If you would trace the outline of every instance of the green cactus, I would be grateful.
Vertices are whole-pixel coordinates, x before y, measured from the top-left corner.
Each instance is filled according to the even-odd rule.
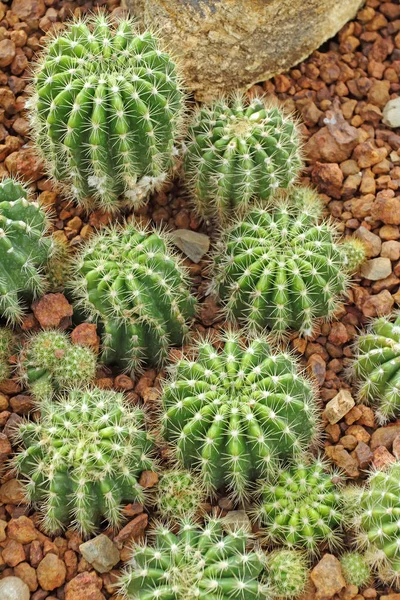
[[[268,581],[270,585],[270,595],[274,598],[292,599],[301,595],[305,589],[307,581],[309,568],[307,558],[303,552],[294,550],[276,550],[267,556]]]
[[[74,268],[74,276],[71,287],[79,304],[90,319],[100,320],[104,327],[103,344],[103,359],[106,363],[119,362],[126,368],[136,370],[146,361],[152,364],[162,363],[166,359],[171,345],[181,345],[189,330],[188,322],[194,315],[196,300],[191,294],[187,271],[174,254],[167,235],[154,230],[144,230],[133,224],[129,224],[123,229],[106,229],[93,236],[78,256]]]
[[[211,519],[201,528],[187,521],[182,523],[179,533],[172,532],[168,527],[157,525],[152,536],[152,544],[134,545],[132,558],[126,571],[120,581],[122,592],[128,600],[187,600],[191,599],[216,600],[268,600],[268,588],[263,582],[265,559],[264,555],[256,549],[251,551],[246,549],[249,537],[242,529],[225,536],[220,520]]]
[[[311,335],[316,317],[330,317],[337,308],[339,298],[347,289],[350,275],[348,253],[351,248],[348,241],[344,249],[338,242],[335,227],[329,222],[318,222],[322,206],[315,192],[307,188],[296,188],[276,204],[275,210],[254,209],[229,229],[216,252],[214,262],[214,289],[224,303],[227,316],[248,324],[250,328],[258,330],[268,327],[279,335],[284,335],[288,329],[299,330],[302,335]],[[354,252],[351,256],[351,267],[354,268]]]
[[[344,518],[344,502],[342,493],[335,482],[339,474],[333,471],[326,472],[326,466],[322,460],[309,463],[300,463],[288,469],[283,469],[271,480],[260,482],[259,492],[261,501],[259,506],[255,509],[254,514],[261,522],[262,530],[268,540],[291,548],[300,547],[312,553],[316,552],[320,543],[327,542],[330,548],[334,548],[340,540],[341,529]]]
[[[42,271],[52,252],[53,240],[45,235],[49,225],[45,211],[35,202],[28,202],[27,197],[27,190],[19,183],[12,179],[3,179],[0,183],[0,314],[9,322],[15,324],[23,318],[24,303],[44,292],[46,288],[46,284]]]
[[[231,100],[218,102],[210,107],[201,107],[196,114],[190,130],[184,164],[186,177],[191,188],[198,213],[205,218],[216,217],[224,222],[235,213],[244,213],[255,199],[267,200],[278,187],[285,188],[295,181],[296,177],[302,166],[300,135],[295,120],[281,108],[269,104],[262,98],[258,97],[250,101],[241,96],[236,95]]]
[[[317,434],[317,407],[313,387],[305,377],[299,374],[294,358],[286,352],[272,353],[267,341],[262,336],[242,343],[239,333],[229,332],[220,340],[223,347],[220,354],[208,340],[198,342],[197,350],[197,360],[182,359],[178,361],[164,389],[162,398],[163,406],[162,422],[165,437],[176,450],[178,460],[186,467],[193,467],[199,470],[207,491],[212,492],[225,485],[234,497],[243,498],[249,491],[252,482],[271,473],[275,466],[275,457],[289,457],[305,449]]]
[[[376,416],[381,423],[399,415],[400,403],[400,316],[397,316],[394,321],[389,318],[383,317],[375,320],[370,324],[368,332],[360,335],[356,343],[357,349],[355,359],[349,370],[350,376],[357,381],[358,389],[358,397],[360,401],[377,405]]]
[[[200,478],[189,471],[176,469],[164,472],[158,484],[155,501],[158,512],[162,518],[170,521],[174,521],[184,519],[193,519],[200,511],[202,502],[206,500],[206,492]]]
[[[57,401],[46,400],[41,405],[41,417],[39,422],[25,422],[20,425],[17,438],[24,448],[14,459],[17,472],[27,477],[26,491],[27,499],[40,509],[42,513],[45,531],[52,535],[71,525],[86,536],[95,531],[103,518],[115,529],[122,523],[122,503],[127,502],[144,502],[144,491],[138,483],[138,477],[142,471],[155,468],[151,455],[153,442],[144,428],[144,414],[141,410],[125,402],[123,394],[112,391],[97,389],[71,390],[69,395]]]
[[[39,401],[51,396],[55,393],[77,387],[84,387],[95,380],[96,370],[96,355],[90,348],[71,343],[68,335],[64,332],[56,330],[46,330],[32,335],[23,349],[20,360],[20,370],[23,381]]]
[[[131,206],[141,205],[150,191],[162,185],[174,161],[175,143],[180,130],[184,101],[175,62],[162,48],[158,38],[150,32],[138,33],[131,19],[123,18],[114,26],[111,19],[102,13],[73,21],[61,32],[50,38],[36,69],[33,95],[30,102],[30,112],[36,143],[53,177],[71,187],[73,197],[85,207],[98,207],[112,211],[121,207],[118,198],[122,196],[122,202]]]
[[[0,383],[9,378],[11,371],[11,366],[8,362],[15,348],[16,344],[16,338],[14,333],[9,329],[4,327],[0,327]]]
[[[345,580],[348,585],[354,585],[360,589],[367,587],[371,579],[371,570],[364,556],[357,552],[347,552],[340,557],[341,568]]]
[[[65,288],[68,284],[72,273],[73,256],[70,245],[54,237],[53,242],[54,242],[52,254],[46,266],[46,280],[48,284],[48,290],[51,292],[65,292]]]

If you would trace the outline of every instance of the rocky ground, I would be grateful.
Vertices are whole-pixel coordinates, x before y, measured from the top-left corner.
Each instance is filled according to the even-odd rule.
[[[293,336],[291,343],[309,372],[316,376],[323,404],[335,399],[324,412],[326,454],[354,480],[362,480],[371,465],[382,466],[400,457],[400,421],[380,428],[370,407],[354,404],[351,388],[344,377],[345,368],[351,363],[353,341],[358,331],[375,315],[389,313],[400,305],[400,134],[383,122],[383,109],[389,100],[398,96],[400,87],[400,6],[397,1],[368,0],[356,19],[345,26],[337,37],[291,71],[253,88],[249,93],[264,92],[278,98],[301,116],[307,162],[303,180],[316,186],[324,199],[327,214],[331,214],[343,235],[356,235],[367,244],[369,260],[362,268],[346,303],[331,323],[323,324],[310,341]],[[128,559],[130,542],[141,537],[148,523],[148,516],[141,505],[126,506],[127,525],[116,535],[109,530],[84,547],[78,534],[71,531],[52,540],[41,532],[38,517],[24,504],[21,486],[6,469],[0,487],[0,590],[4,577],[14,575],[27,584],[28,588],[21,583],[17,596],[20,600],[121,600],[113,587],[121,561]],[[54,223],[55,235],[77,248],[94,230],[110,222],[110,216],[97,211],[87,215],[64,200],[47,179],[29,144],[29,124],[24,113],[30,64],[39,48],[41,39],[49,30],[62,28],[64,20],[72,14],[81,15],[94,7],[92,3],[51,0],[13,0],[10,4],[0,3],[0,175],[15,174],[29,182],[34,193],[57,214]],[[327,553],[314,568],[307,598],[352,600],[372,599],[399,600],[400,595],[380,584],[360,591],[353,586],[344,587],[338,561]],[[176,181],[135,214],[142,220],[205,233],[213,238],[214,232],[197,220]],[[15,380],[7,380],[0,388],[0,461],[5,465],[12,452],[10,432],[15,423],[33,410],[32,400]],[[98,385],[126,391],[132,401],[148,405],[158,400],[160,374],[153,370],[147,371],[135,381],[126,376],[103,369],[98,374]],[[23,329],[27,331],[43,326],[70,328],[72,308],[63,294],[51,294],[38,301],[24,320]],[[203,260],[196,264],[187,259],[202,305],[196,327],[199,331],[222,327],[217,306],[206,294],[207,262]],[[74,338],[97,347],[98,339],[93,325],[82,324],[73,331]],[[218,507],[221,515],[235,508],[227,498],[219,498]],[[151,488],[158,478],[152,473],[143,473],[141,484]],[[104,3],[108,10],[119,13],[118,0]]]

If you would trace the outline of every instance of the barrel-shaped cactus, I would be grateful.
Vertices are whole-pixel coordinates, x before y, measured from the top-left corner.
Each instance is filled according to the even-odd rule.
[[[186,518],[193,519],[200,513],[202,503],[206,498],[206,493],[200,477],[192,472],[181,469],[172,469],[164,472],[161,477],[155,493],[155,501],[157,510],[161,518],[171,522]]]
[[[218,102],[210,107],[201,107],[196,114],[190,129],[184,164],[186,177],[194,197],[195,205],[200,215],[205,218],[217,217],[224,222],[235,213],[243,213],[255,199],[267,200],[278,187],[285,188],[294,181],[302,165],[300,136],[295,120],[278,106],[269,105],[264,99],[257,97],[250,101],[240,96],[235,96],[230,100]]]
[[[178,600],[202,599],[207,600],[268,600],[268,586],[263,583],[264,576],[265,556],[258,550],[247,550],[248,536],[245,531],[239,530],[226,535],[223,530],[221,520],[209,520],[202,529],[189,521],[181,523],[179,534],[163,525],[157,525],[152,533],[152,542],[142,545],[134,544],[132,558],[125,573],[120,580],[123,595],[129,600],[155,600],[159,599]]]
[[[229,332],[222,338],[222,351],[218,352],[209,340],[198,342],[196,359],[181,358],[172,369],[170,380],[166,383],[162,396],[163,408],[162,421],[165,437],[170,441],[179,461],[186,467],[198,469],[208,491],[212,492],[224,486],[236,497],[243,498],[249,491],[253,481],[272,473],[277,457],[290,457],[303,450],[316,436],[318,425],[316,402],[312,385],[303,375],[299,374],[296,362],[288,352],[273,353],[265,339],[260,337],[247,341],[241,340],[239,333]]]
[[[16,338],[14,333],[9,329],[4,327],[0,327],[0,383],[9,377],[11,373],[11,365],[9,364],[9,360],[15,348],[16,344]]]
[[[288,329],[294,329],[305,335],[311,334],[316,318],[331,316],[337,307],[339,298],[347,290],[351,265],[354,270],[354,252],[348,259],[348,254],[352,247],[347,240],[345,248],[339,243],[334,225],[327,221],[319,222],[322,205],[314,191],[307,188],[298,188],[293,190],[271,210],[256,208],[231,227],[223,237],[214,257],[214,289],[224,304],[227,316],[249,325],[250,328],[260,330],[267,327],[283,336]]]
[[[371,580],[371,569],[366,560],[364,555],[358,552],[350,551],[343,554],[340,558],[341,569],[345,580],[348,585],[354,585],[361,589],[367,586]]]
[[[0,183],[0,313],[9,323],[15,323],[21,320],[23,314],[24,304],[40,294],[45,290],[46,284],[42,271],[52,252],[53,244],[51,237],[46,236],[49,223],[45,212],[37,202],[29,202],[27,198],[27,190],[19,183],[12,179],[3,179]]]
[[[148,193],[163,183],[173,163],[175,144],[180,128],[183,106],[183,97],[175,62],[163,49],[157,36],[150,32],[138,33],[131,19],[123,18],[115,26],[105,14],[97,14],[84,19],[74,20],[61,32],[50,38],[36,69],[30,109],[36,143],[53,177],[65,183],[73,197],[85,206],[97,206],[112,211],[120,206],[118,199],[122,194],[122,202],[134,206],[142,203]]]
[[[124,502],[143,502],[145,493],[137,481],[142,471],[154,468],[154,463],[151,457],[152,441],[144,427],[144,414],[140,409],[128,404],[120,393],[98,389],[71,390],[68,396],[57,401],[47,400],[41,404],[41,419],[37,422],[25,422],[21,424],[16,438],[24,447],[14,459],[16,470],[27,478],[26,489],[27,499],[40,509],[45,529],[51,535],[67,527],[73,526],[86,536],[94,532],[104,518],[114,529],[122,523],[122,506]]]
[[[270,587],[269,591],[272,598],[290,599],[299,597],[306,587],[308,572],[309,570],[307,558],[304,552],[296,550],[277,550],[267,555],[267,560],[268,582]]]
[[[159,365],[166,357],[171,345],[181,345],[189,330],[188,322],[194,315],[196,300],[191,294],[187,271],[173,252],[167,235],[154,230],[147,231],[132,223],[121,229],[105,229],[93,237],[76,258],[72,288],[79,305],[90,318],[100,321],[104,329],[103,340],[103,360],[108,363],[121,362],[126,369],[138,369],[144,361]]]

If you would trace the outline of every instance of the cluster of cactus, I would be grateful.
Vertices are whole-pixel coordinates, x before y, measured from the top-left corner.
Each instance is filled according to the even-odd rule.
[[[157,525],[152,533],[153,543],[144,545],[134,544],[132,559],[125,574],[122,578],[122,591],[127,600],[155,600],[163,598],[174,600],[204,599],[211,600],[268,600],[268,586],[263,583],[265,563],[265,556],[257,550],[247,550],[249,535],[241,529],[226,535],[223,530],[221,520],[210,519],[202,528],[188,521],[182,522],[178,533],[163,525]]]
[[[254,513],[261,522],[262,530],[268,540],[293,548],[300,547],[314,554],[318,549],[318,545],[322,542],[327,542],[330,548],[335,548],[340,540],[341,529],[344,519],[344,501],[342,492],[335,482],[339,475],[332,471],[326,473],[326,466],[322,460],[309,463],[300,463],[290,468],[281,470],[273,480],[261,482],[259,490],[261,501]]]
[[[200,511],[202,502],[204,502],[206,495],[201,479],[193,473],[189,471],[180,469],[175,469],[164,472],[159,481],[155,497],[157,511],[164,520],[173,521],[184,519],[192,519],[196,517]]]
[[[208,339],[199,342],[196,351],[197,357],[195,361],[184,357],[176,363],[164,388],[162,397],[163,409],[162,419],[164,435],[176,448],[177,458],[184,466],[196,468],[200,473],[207,490],[211,492],[226,486],[233,496],[243,498],[248,493],[252,482],[273,472],[277,458],[290,457],[304,450],[316,435],[318,426],[316,402],[312,385],[305,377],[299,374],[296,362],[288,352],[272,353],[266,338],[260,337],[245,343],[240,337],[240,332],[225,333],[221,340],[223,347],[219,353]]]
[[[31,118],[36,143],[42,154],[53,177],[67,184],[76,200],[86,206],[96,205],[109,210],[119,208],[119,196],[132,207],[142,203],[148,193],[163,183],[173,163],[177,138],[182,118],[183,96],[175,63],[161,48],[158,38],[150,32],[138,33],[131,19],[124,18],[115,26],[105,14],[97,14],[84,19],[74,20],[48,44],[37,67],[34,79],[34,92],[30,102]]]
[[[297,188],[282,198],[272,210],[255,208],[229,229],[215,255],[214,264],[215,275],[214,288],[224,303],[227,316],[245,323],[252,329],[260,330],[268,327],[279,335],[294,329],[305,335],[311,335],[316,317],[330,317],[338,307],[338,298],[347,290],[350,271],[349,266],[354,268],[356,254],[360,263],[366,254],[357,241],[357,247],[349,242],[343,247],[338,242],[334,225],[327,221],[319,223],[322,206],[313,190],[306,188]]]
[[[9,329],[4,327],[0,327],[0,383],[7,379],[11,373],[11,365],[9,364],[9,360],[13,352],[16,345],[16,339],[14,333]]]
[[[188,183],[191,188],[198,213],[204,218],[217,217],[224,222],[234,213],[244,213],[255,199],[267,200],[277,188],[285,188],[294,182],[302,165],[300,138],[296,122],[279,107],[267,104],[264,99],[257,97],[250,101],[241,96],[236,96],[227,101],[223,100],[209,107],[203,107],[199,109],[190,128],[184,164]]]
[[[276,550],[267,556],[268,579],[270,596],[274,598],[292,599],[301,595],[305,589],[308,575],[308,562],[305,553],[300,551],[283,549],[285,550]]]
[[[94,380],[96,372],[96,355],[90,348],[71,343],[68,335],[64,332],[57,330],[46,330],[32,335],[26,344],[21,354],[20,367],[22,378],[35,397],[40,400],[51,397],[54,393],[77,387],[84,387]]]
[[[367,586],[371,579],[371,570],[364,556],[358,552],[351,551],[345,553],[340,557],[340,561],[342,573],[347,585],[354,585],[361,589]]]
[[[26,489],[27,499],[40,509],[43,517],[44,529],[51,535],[72,524],[85,536],[90,535],[99,525],[103,518],[115,529],[122,523],[122,502],[141,502],[144,498],[144,492],[137,479],[144,470],[155,468],[151,455],[153,442],[144,428],[144,412],[127,404],[121,393],[93,388],[85,390],[71,390],[67,396],[58,401],[46,399],[41,405],[41,417],[39,422],[27,421],[20,425],[16,439],[24,447],[14,460],[15,470],[27,478]]]
[[[103,358],[106,363],[119,362],[128,369],[138,369],[144,360],[158,365],[167,357],[170,345],[181,345],[189,331],[188,321],[194,316],[196,302],[190,291],[188,273],[171,249],[168,236],[154,230],[145,230],[131,223],[124,228],[106,229],[95,235],[76,258],[72,288],[78,303],[92,319],[100,320],[104,328],[103,343]]]

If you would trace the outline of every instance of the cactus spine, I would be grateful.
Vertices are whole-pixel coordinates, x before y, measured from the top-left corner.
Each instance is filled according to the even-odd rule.
[[[270,595],[274,598],[278,598],[289,599],[296,598],[302,594],[306,587],[308,572],[308,564],[306,556],[303,552],[292,550],[276,550],[267,556],[268,582],[270,586]]]
[[[9,378],[11,371],[11,367],[8,361],[13,352],[16,342],[15,336],[12,331],[4,327],[0,327],[0,383],[5,380]]]
[[[359,588],[363,588],[367,586],[371,579],[371,570],[364,556],[357,552],[347,552],[340,557],[341,569],[346,582],[349,585],[354,585]]]
[[[161,517],[169,522],[184,519],[194,519],[200,511],[202,502],[204,502],[206,495],[201,479],[189,471],[176,469],[164,472],[158,484],[156,495],[156,508]]]

